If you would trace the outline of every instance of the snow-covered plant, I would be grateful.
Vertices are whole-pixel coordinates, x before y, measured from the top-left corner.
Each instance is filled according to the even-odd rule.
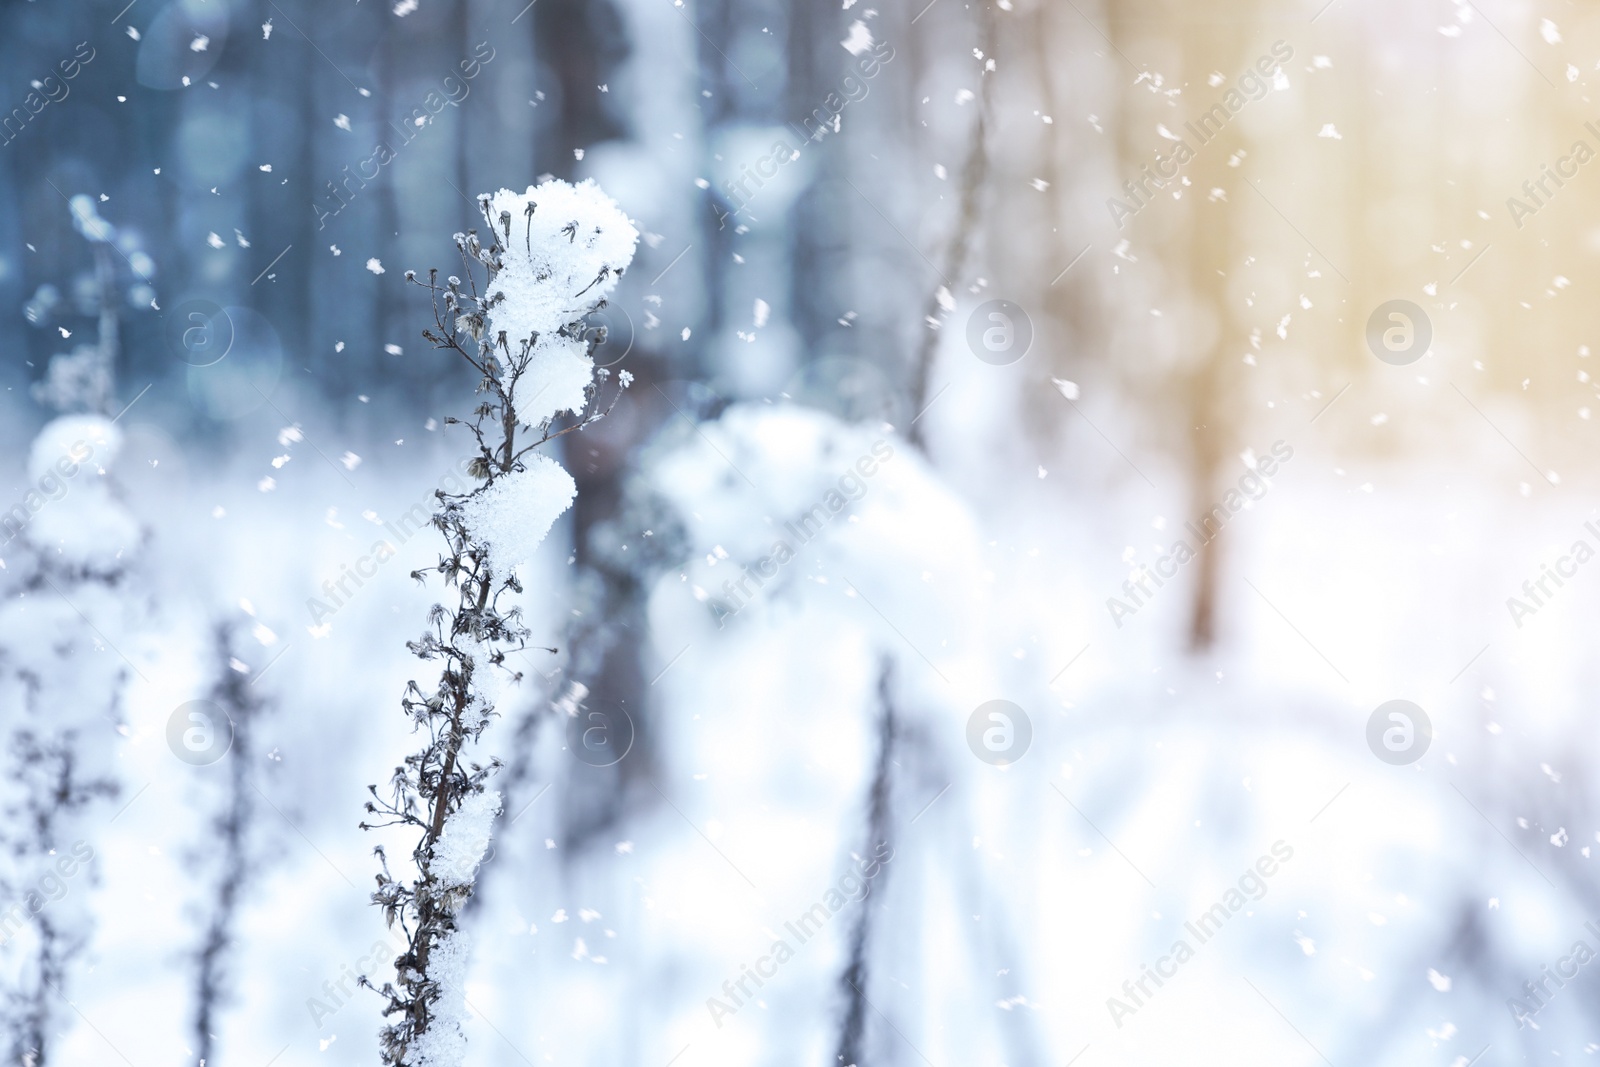
[[[120,343],[120,309],[124,293],[119,284],[118,260],[127,264],[133,279],[125,294],[131,307],[153,305],[154,291],[148,284],[154,273],[154,262],[141,248],[136,232],[115,226],[99,215],[96,200],[80,193],[69,200],[74,229],[89,242],[94,262],[93,274],[80,276],[73,287],[76,299],[64,302],[54,285],[42,285],[25,307],[26,318],[39,328],[59,321],[62,314],[94,315],[98,320],[96,339],[93,344],[79,344],[72,353],[51,356],[44,378],[33,385],[32,394],[39,403],[66,412],[84,411],[110,415]]]
[[[237,625],[229,619],[214,626],[215,679],[210,698],[231,723],[231,740],[227,755],[225,795],[212,821],[204,852],[214,866],[204,930],[196,955],[193,1031],[197,1063],[213,1063],[218,1020],[238,977],[232,961],[243,900],[255,872],[250,846],[255,808],[255,791],[253,734],[266,702],[253,685],[246,666],[238,659],[241,642]]]
[[[34,548],[44,568],[63,580],[96,579],[116,583],[129,562],[124,553],[143,537],[138,525],[120,501],[106,470],[121,446],[121,431],[114,423],[116,364],[120,350],[120,300],[113,254],[122,243],[135,248],[133,262],[141,279],[153,271],[131,237],[100,216],[92,198],[78,194],[69,201],[75,228],[89,242],[95,258],[95,273],[78,310],[98,316],[95,343],[79,345],[72,353],[52,355],[43,378],[32,389],[35,399],[61,413],[36,438],[28,464],[29,490],[0,517],[7,544],[20,539]],[[134,291],[149,288],[141,281]]]
[[[390,1022],[379,1035],[384,1063],[412,1067],[458,1066],[464,1053],[464,979],[469,947],[457,917],[471,895],[501,797],[487,787],[502,762],[481,738],[496,713],[500,689],[520,678],[505,656],[524,647],[529,632],[509,598],[523,591],[515,572],[575,497],[576,483],[559,464],[534,449],[605,416],[600,394],[609,372],[593,367],[593,348],[604,339],[585,319],[602,306],[632,258],[639,234],[625,215],[595,184],[551,181],[520,194],[505,189],[478,202],[487,230],[454,235],[466,279],[430,272],[426,284],[405,276],[432,294],[436,326],[423,333],[436,349],[452,351],[476,371],[479,402],[469,420],[445,420],[469,428],[479,448],[469,470],[482,482],[465,494],[436,493],[439,506],[431,521],[447,542],[436,569],[454,593],[454,606],[434,605],[427,630],[407,647],[420,659],[440,662],[439,681],[427,690],[410,681],[401,704],[428,742],[395,770],[384,798],[373,785],[367,811],[383,818],[376,826],[405,825],[421,831],[411,857],[417,872],[410,881],[392,875],[380,845],[382,868],[374,898],[389,924],[402,923],[409,947],[395,962],[397,977],[381,989]],[[632,379],[624,370],[610,404]],[[555,425],[563,413],[573,416],[568,426]]]
[[[892,850],[909,858],[935,840],[905,802],[950,788],[960,797],[980,764],[964,746],[965,692],[992,689],[985,557],[979,525],[923,457],[887,424],[851,423],[796,403],[740,402],[694,428],[670,425],[634,465],[622,519],[598,543],[612,554],[610,566],[634,565],[648,600],[646,653],[661,670],[689,644],[695,649],[653,683],[652,700],[666,719],[694,720],[696,730],[657,748],[658,781],[697,779],[688,818],[717,816],[727,833],[756,835],[773,821],[803,820],[812,832],[782,849],[785,877],[823,883],[844,859]],[[882,1010],[899,969],[896,889],[919,895],[947,874],[936,863],[911,884],[883,868],[864,880],[867,899],[821,934],[830,951],[804,954],[786,966],[786,988],[808,990],[797,1002],[829,1008],[833,1014],[774,1011],[739,1016],[760,1047],[827,1046],[834,1064],[871,1063]],[[740,906],[731,895],[696,909],[650,965],[686,973],[722,951],[721,929]],[[814,758],[829,761],[829,783],[799,799],[783,785],[782,765]],[[707,1012],[714,1023],[739,1003],[723,994],[714,1012],[706,998],[723,976],[707,974],[707,984],[662,1009]],[[985,874],[964,870],[952,875],[952,900],[984,884]],[[750,714],[751,693],[759,693],[760,715]],[[779,879],[749,871],[764,887]],[[986,919],[981,938],[1000,925]],[[730,974],[744,961],[729,956]]]
[[[95,212],[93,200],[79,196],[72,200],[74,223],[95,250],[99,293],[83,310],[99,314],[98,342],[71,355],[55,355],[35,396],[64,412],[43,427],[30,448],[26,489],[0,513],[0,564],[16,586],[0,610],[0,632],[8,636],[0,652],[0,716],[6,766],[0,785],[0,842],[5,847],[0,875],[0,963],[5,999],[9,1060],[38,1067],[50,1061],[49,1037],[59,1029],[71,964],[90,940],[91,833],[108,818],[103,804],[120,792],[113,748],[123,723],[123,693],[136,667],[121,653],[139,627],[133,616],[139,607],[127,595],[129,569],[145,534],[121,501],[106,471],[121,445],[121,432],[110,417],[119,326],[110,245],[119,235]]]

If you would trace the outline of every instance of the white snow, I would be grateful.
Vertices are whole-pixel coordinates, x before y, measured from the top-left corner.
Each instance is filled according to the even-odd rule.
[[[486,791],[468,795],[461,803],[458,809],[447,817],[443,831],[433,846],[431,872],[443,887],[450,888],[470,885],[489,843],[492,824],[501,807],[501,798],[499,792]]]
[[[461,1067],[466,1051],[466,1039],[460,1025],[468,1018],[465,1001],[465,980],[470,957],[471,940],[464,931],[457,930],[431,945],[428,962],[428,975],[439,987],[438,999],[431,1005],[429,1029],[412,1043],[405,1060],[407,1067]]]
[[[569,507],[576,494],[576,485],[570,474],[554,460],[535,452],[527,458],[525,470],[501,477],[462,504],[463,518],[475,541],[488,547],[497,568],[505,570],[527,561],[548,533],[556,519]]]
[[[79,194],[72,197],[69,202],[75,229],[89,241],[110,241],[115,235],[114,227],[99,215],[95,201],[87,195]]]
[[[520,194],[504,188],[490,197],[489,215],[495,222],[504,251],[502,268],[491,284],[491,293],[505,296],[489,315],[489,337],[504,331],[512,354],[519,353],[521,343],[536,336],[532,366],[518,387],[518,416],[523,423],[535,426],[563,411],[582,410],[592,364],[581,341],[557,337],[558,331],[580,319],[614,289],[619,275],[631,262],[638,239],[638,230],[611,198],[590,180],[575,185],[553,179]]]
[[[1080,394],[1079,386],[1074,382],[1069,380],[1056,378],[1052,377],[1051,380],[1061,394],[1068,400],[1076,400]]]
[[[66,415],[47,423],[34,441],[29,458],[30,487],[19,503],[33,513],[24,533],[28,540],[61,562],[100,571],[115,570],[119,556],[136,548],[140,535],[137,521],[113,494],[104,474],[121,447],[122,436],[118,427],[99,415]]]
[[[580,340],[551,336],[547,341],[541,338],[536,357],[524,373],[517,387],[517,411],[519,419],[524,425],[535,426],[563,411],[581,411],[586,401],[586,392],[593,379],[593,361],[587,356],[587,345]]]
[[[78,345],[71,354],[57,354],[50,357],[44,378],[32,386],[33,398],[48,406],[64,412],[84,407],[95,411],[114,390],[114,376],[105,354],[97,345]],[[62,329],[64,337],[69,332]]]
[[[848,30],[848,37],[840,44],[852,55],[859,55],[871,48],[874,42],[873,36],[865,23],[859,20],[854,20]]]

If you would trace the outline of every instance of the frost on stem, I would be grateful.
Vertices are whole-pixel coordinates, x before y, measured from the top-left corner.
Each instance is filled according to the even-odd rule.
[[[592,181],[573,186],[557,179],[518,194],[507,189],[478,199],[486,230],[455,234],[464,276],[405,276],[431,293],[436,325],[423,333],[436,349],[452,351],[478,372],[478,403],[469,419],[446,418],[446,423],[465,426],[478,443],[471,470],[481,483],[462,495],[439,491],[432,523],[447,543],[435,569],[455,592],[453,606],[434,605],[426,632],[407,645],[419,659],[440,663],[439,681],[429,691],[410,681],[401,705],[428,742],[396,769],[382,796],[374,785],[365,810],[380,819],[362,828],[403,825],[420,831],[411,857],[417,871],[410,881],[391,875],[382,847],[374,903],[406,932],[408,947],[395,961],[396,979],[379,988],[390,1022],[379,1035],[385,1064],[412,1067],[456,1067],[464,1054],[464,981],[469,943],[456,918],[470,896],[500,798],[486,786],[502,762],[481,740],[498,703],[498,687],[521,678],[504,660],[530,636],[518,608],[501,602],[523,591],[513,568],[526,560],[576,494],[575,482],[559,464],[534,449],[603,418],[632,377],[624,371],[605,405],[600,397],[609,372],[593,367],[592,350],[605,339],[585,318],[602,307],[632,258],[638,235],[632,223]]]

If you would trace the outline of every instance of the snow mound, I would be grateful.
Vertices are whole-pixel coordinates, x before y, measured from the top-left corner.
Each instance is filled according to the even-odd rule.
[[[66,458],[70,463],[77,455],[83,455],[91,461],[85,465],[89,472],[109,467],[122,447],[122,436],[119,428],[101,415],[75,414],[56,418],[42,428],[32,445],[28,467],[30,478],[36,481],[57,466],[57,461]]]
[[[123,444],[120,429],[99,415],[67,415],[46,424],[33,443],[28,464],[30,484],[19,503],[11,509],[4,531],[11,536],[25,512],[28,520],[21,528],[26,540],[62,564],[100,572],[115,572],[138,545],[142,535],[137,520],[114,495],[106,471]]]
[[[639,235],[631,220],[591,179],[575,185],[553,179],[519,194],[505,188],[489,197],[489,215],[503,249],[502,266],[489,286],[490,297],[505,296],[489,314],[489,337],[504,332],[511,352],[519,353],[521,343],[536,336],[533,366],[519,389],[519,418],[533,426],[563,411],[581,411],[593,366],[581,341],[557,336],[561,329],[579,321],[616,287],[617,280],[632,260]]]
[[[476,871],[489,844],[492,822],[501,809],[500,793],[487,791],[472,794],[465,798],[458,809],[448,816],[439,839],[433,845],[431,873],[443,888],[465,887],[472,884]]]
[[[586,402],[586,392],[593,378],[594,369],[585,340],[551,336],[548,341],[542,339],[537,347],[537,354],[517,384],[517,412],[521,423],[532,426],[565,411],[581,412]]]
[[[677,635],[733,633],[732,615],[771,636],[822,617],[837,632],[871,633],[880,646],[911,661],[904,679],[931,708],[952,709],[946,677],[984,691],[991,686],[992,660],[982,638],[992,602],[978,522],[914,449],[884,424],[850,424],[821,411],[790,404],[743,403],[731,406],[692,435],[669,436],[645,465],[630,492],[645,493],[672,516],[673,535],[661,546],[682,561],[656,578],[648,606],[653,632]],[[921,657],[925,652],[939,662],[936,674]],[[893,614],[879,614],[880,605],[894,605]]]
[[[652,457],[642,476],[678,516],[696,553],[714,553],[719,546],[737,561],[747,562],[770,553],[778,539],[796,548],[829,544],[864,565],[868,559],[952,573],[977,539],[973,523],[960,502],[941,484],[913,449],[886,427],[846,423],[824,412],[794,404],[734,404],[716,420],[702,424],[699,433]]]
[[[482,489],[462,505],[463,520],[474,541],[487,547],[496,568],[503,572],[527,561],[546,536],[557,518],[571,505],[577,490],[571,475],[550,457],[535,453],[528,458],[525,469],[499,478],[491,485]]]

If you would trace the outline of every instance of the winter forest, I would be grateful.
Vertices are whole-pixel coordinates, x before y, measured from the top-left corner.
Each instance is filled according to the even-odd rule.
[[[1472,1067],[1572,1061],[1600,1053],[1600,738],[1594,712],[1600,601],[1600,407],[1600,12],[1569,0],[910,0],[5,0],[0,35],[0,1062],[21,1067],[749,1067],[1103,1067],[1173,1063]]]

